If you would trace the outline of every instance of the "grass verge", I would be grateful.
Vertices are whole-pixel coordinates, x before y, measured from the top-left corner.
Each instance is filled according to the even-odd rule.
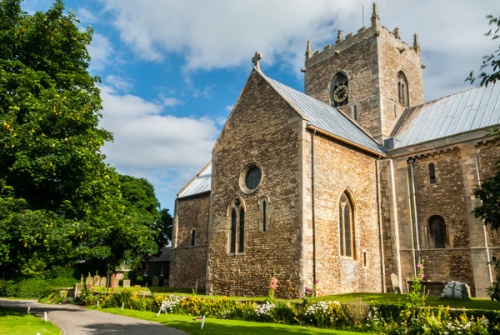
[[[256,334],[263,335],[300,335],[304,334],[311,335],[330,334],[337,335],[359,335],[364,333],[348,331],[341,331],[337,330],[285,325],[280,324],[242,321],[210,318],[206,318],[203,330],[201,328],[201,320],[194,320],[194,316],[189,316],[173,314],[161,314],[158,318],[156,313],[152,312],[129,310],[117,308],[91,308],[99,311],[122,315],[154,322],[158,322],[166,326],[178,329],[192,335],[252,335]]]
[[[35,316],[31,315],[8,309],[0,308],[0,335],[22,335],[31,334],[52,335],[59,335],[63,333],[54,325]]]

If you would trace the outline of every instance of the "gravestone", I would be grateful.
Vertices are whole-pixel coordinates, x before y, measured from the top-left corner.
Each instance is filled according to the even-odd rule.
[[[130,286],[131,280],[127,279],[128,280],[123,280],[123,288],[130,288]]]
[[[102,287],[106,287],[107,283],[107,281],[106,277],[101,277],[100,280],[100,286]]]
[[[94,283],[93,278],[90,274],[90,272],[86,278],[85,283],[85,284],[88,289],[91,289]]]
[[[116,278],[114,278],[114,283],[113,287],[115,288],[119,287],[119,283],[120,279]]]
[[[158,276],[154,276],[152,280],[152,286],[159,286],[159,278]]]
[[[447,283],[447,284],[444,288],[441,295],[442,298],[459,299],[470,299],[471,295],[470,291],[470,287],[465,283],[460,282],[456,281],[452,281]]]
[[[99,275],[95,275],[94,278],[94,280],[93,281],[95,286],[100,286],[100,277]]]
[[[391,273],[390,277],[393,290],[394,293],[401,293],[401,290],[399,286],[399,282],[398,277],[395,273]]]

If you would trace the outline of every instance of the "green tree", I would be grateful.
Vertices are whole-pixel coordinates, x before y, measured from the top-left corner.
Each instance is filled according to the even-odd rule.
[[[52,266],[79,263],[102,263],[110,270],[121,262],[126,250],[133,255],[150,251],[154,245],[154,232],[151,221],[157,216],[157,203],[141,204],[143,208],[150,211],[151,218],[144,219],[144,212],[131,210],[127,199],[123,199],[119,174],[104,162],[104,156],[100,151],[105,142],[113,140],[111,133],[99,127],[102,107],[98,86],[99,79],[87,73],[90,59],[87,49],[92,37],[91,27],[81,32],[77,26],[78,21],[73,13],[65,13],[62,1],[56,0],[49,10],[32,14],[23,13],[19,0],[0,0],[0,269],[10,274],[37,274]]]
[[[30,16],[22,11],[19,0],[1,0],[0,5],[0,202],[2,208],[0,220],[3,246],[0,261],[2,267],[9,266],[24,273],[36,273],[51,265],[70,261],[75,255],[75,247],[86,234],[86,229],[96,223],[87,220],[94,215],[97,221],[103,220],[98,216],[115,208],[109,200],[119,196],[115,172],[103,163],[104,156],[99,152],[102,145],[113,138],[110,133],[98,127],[101,107],[101,101],[96,83],[99,79],[89,75],[87,71],[90,59],[86,48],[91,40],[92,30],[79,31],[74,14],[64,14],[62,1],[57,1],[46,13],[38,12]]]
[[[160,212],[160,220],[156,221],[155,228],[159,234],[156,241],[160,249],[171,241],[172,237],[173,219],[169,212],[169,210],[164,208]]]

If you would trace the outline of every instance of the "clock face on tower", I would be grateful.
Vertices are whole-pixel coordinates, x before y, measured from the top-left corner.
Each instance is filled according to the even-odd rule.
[[[346,100],[348,96],[348,87],[345,85],[339,85],[335,90],[333,94],[334,101],[338,103],[340,103]]]

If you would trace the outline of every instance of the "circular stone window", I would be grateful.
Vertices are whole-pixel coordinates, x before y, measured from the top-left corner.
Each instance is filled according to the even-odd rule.
[[[251,164],[246,167],[242,172],[240,180],[240,185],[242,189],[245,193],[252,193],[257,189],[261,182],[263,177],[261,167],[256,164]]]

